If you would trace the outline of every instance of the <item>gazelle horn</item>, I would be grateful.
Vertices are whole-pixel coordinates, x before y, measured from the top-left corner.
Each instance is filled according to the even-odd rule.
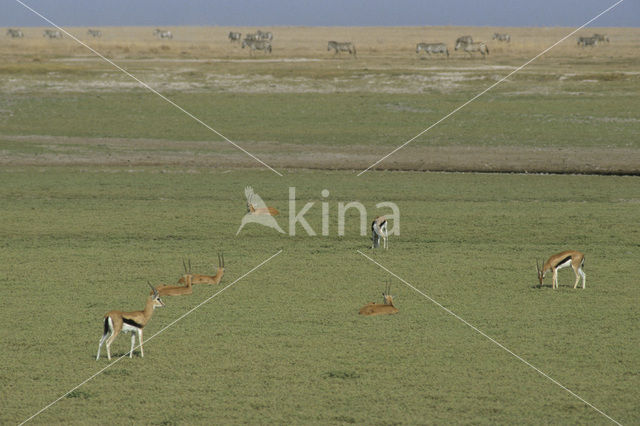
[[[153,291],[154,292],[154,296],[156,296],[158,293],[155,287],[152,286],[148,280],[147,282],[148,284]]]

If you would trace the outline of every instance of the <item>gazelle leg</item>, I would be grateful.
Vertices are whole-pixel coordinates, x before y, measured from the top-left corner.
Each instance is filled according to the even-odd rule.
[[[579,270],[578,268],[578,272],[582,278],[582,289],[584,289],[586,285],[586,274],[582,271],[581,267]]]
[[[108,333],[104,333],[99,343],[99,346],[96,358],[97,361],[100,357],[101,348],[106,339],[107,339]]]
[[[108,360],[112,359],[111,358],[110,351],[110,347],[113,341],[114,341],[118,334],[114,331],[111,335],[107,340],[106,343],[106,347],[108,356]]]
[[[554,270],[553,272],[552,283],[552,287],[553,289],[558,288],[557,274],[557,270]]]
[[[141,353],[141,357],[144,357],[143,346],[143,332],[141,328],[138,332],[138,335],[140,347]]]
[[[129,357],[132,358],[134,346],[135,344],[135,332],[132,332],[131,335],[131,346],[129,354]]]

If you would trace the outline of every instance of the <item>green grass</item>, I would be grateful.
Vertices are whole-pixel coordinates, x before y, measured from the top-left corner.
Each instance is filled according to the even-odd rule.
[[[280,255],[156,337],[150,337],[220,289],[206,286],[196,287],[192,296],[168,298],[145,329],[145,357],[125,358],[35,418],[36,423],[304,423],[607,423],[606,419],[395,279],[391,288],[400,311],[396,316],[363,318],[356,313],[365,302],[379,299],[388,275],[355,251],[360,249],[623,424],[639,422],[639,331],[637,322],[640,188],[637,177],[407,173],[370,173],[358,178],[347,172],[288,172],[282,179],[266,171],[153,168],[29,168],[0,170],[0,314],[1,398],[0,423],[19,423],[107,365],[106,359],[94,360],[101,329],[101,318],[109,309],[140,310],[148,293],[146,283],[172,282],[180,276],[182,256],[189,256],[197,270],[211,271],[217,252],[224,249],[227,266],[225,286],[279,250]],[[295,238],[249,224],[236,238],[235,233],[245,210],[243,188],[251,184],[268,203],[280,209],[279,225],[287,229],[288,186],[296,186],[298,210],[307,202],[316,202],[306,217],[317,233],[321,228],[321,202],[329,203],[331,236],[308,237],[299,226]],[[389,211],[375,209],[377,201],[396,201],[401,211],[401,235],[391,237],[388,252],[367,250],[369,239],[359,235],[356,214],[348,216],[346,236],[335,236],[337,202],[361,200],[371,216]],[[572,290],[573,275],[561,270],[559,290],[536,287],[535,261],[568,247],[586,252],[587,289]],[[111,349],[117,357],[129,349],[129,337],[119,336]],[[324,188],[332,193],[325,199],[320,194]]]

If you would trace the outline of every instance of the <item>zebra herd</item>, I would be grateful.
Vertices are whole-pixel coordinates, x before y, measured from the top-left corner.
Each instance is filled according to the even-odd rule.
[[[609,37],[605,34],[594,33],[592,36],[588,37],[582,36],[578,38],[577,45],[582,47],[591,46],[595,46],[599,43],[607,42],[608,43],[610,42]]]
[[[241,32],[230,31],[228,35],[228,41],[241,43],[242,48],[248,47],[251,56],[257,50],[272,53],[273,32],[258,30],[254,33],[247,33],[243,40]],[[489,48],[484,41],[474,42],[471,35],[460,36],[456,41],[454,50],[465,52],[472,56],[476,52],[480,53],[484,59],[489,53]],[[450,52],[446,44],[441,42],[431,43],[420,42],[416,46],[416,55],[425,52],[429,57],[433,54],[441,54],[449,57]],[[342,52],[346,52],[356,58],[356,46],[351,42],[328,41],[327,51],[334,50],[334,56]],[[609,43],[611,39],[605,34],[595,33],[591,36],[579,36],[577,45],[583,47],[589,46],[593,47],[600,43]],[[63,39],[63,33],[56,29],[44,29],[42,36],[51,39]],[[174,39],[171,31],[156,28],[153,32],[154,37],[161,39]],[[6,36],[16,39],[24,39],[24,33],[18,28],[7,28]],[[496,33],[492,35],[492,40],[509,43],[512,39],[508,33]],[[86,33],[94,38],[101,38],[103,34],[101,30],[89,28]]]
[[[458,38],[455,43],[455,51],[461,50],[467,53],[471,56],[474,52],[478,52],[484,57],[489,54],[489,50],[485,42],[474,42],[472,36],[466,35]],[[436,43],[418,43],[416,46],[416,55],[423,51],[429,55],[438,53],[445,54],[449,58],[449,51],[445,43],[438,42]],[[507,34],[504,35],[510,40],[510,36]]]
[[[246,34],[243,40],[241,32],[229,32],[228,36],[229,42],[241,42],[241,46],[244,50],[246,46],[249,50],[251,56],[255,50],[260,50],[266,53],[272,53],[272,47],[271,42],[273,39],[273,33],[269,32],[265,32],[258,30],[254,33],[250,33]]]

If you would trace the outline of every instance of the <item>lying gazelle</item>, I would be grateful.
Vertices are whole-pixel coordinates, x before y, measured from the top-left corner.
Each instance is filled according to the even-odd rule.
[[[386,291],[382,293],[383,299],[383,304],[377,304],[373,302],[370,302],[359,310],[360,315],[370,316],[374,315],[395,314],[399,311],[393,304],[393,297],[390,293],[390,284],[387,284]]]
[[[539,282],[541,287],[543,284],[543,280],[547,271],[551,270],[553,274],[552,284],[552,288],[558,288],[558,270],[566,267],[571,266],[575,274],[576,278],[573,289],[576,289],[581,277],[582,279],[582,287],[584,290],[586,283],[586,276],[582,269],[584,266],[584,254],[574,250],[568,250],[551,256],[543,265],[541,270],[537,260],[536,264]]]
[[[372,248],[378,248],[380,244],[380,238],[384,239],[383,240],[383,248],[386,249],[388,248],[388,239],[387,224],[387,220],[385,216],[377,216],[373,221],[371,225],[372,233]]]
[[[179,286],[165,285],[161,285],[156,287],[157,292],[162,296],[176,296],[192,294],[192,274],[186,274],[181,278],[181,282],[184,282],[184,285]]]
[[[185,275],[177,282],[181,283],[185,283],[185,276],[190,276],[192,284],[212,284],[216,285],[219,284],[224,274],[224,254],[218,254],[218,266],[216,275],[213,276],[200,274],[191,274],[191,264],[189,258],[189,268],[188,272],[183,260],[183,264],[185,268]]]
[[[108,359],[111,360],[110,351],[110,346],[120,332],[131,333],[131,348],[128,356],[132,358],[135,341],[135,336],[137,332],[140,345],[141,358],[144,356],[143,349],[143,329],[150,319],[156,307],[161,307],[165,306],[164,302],[160,299],[160,295],[154,287],[149,284],[153,291],[147,300],[144,310],[131,312],[113,311],[108,312],[104,318],[104,329],[102,337],[100,341],[96,360],[100,359],[100,352],[102,344],[106,341],[106,346]]]

